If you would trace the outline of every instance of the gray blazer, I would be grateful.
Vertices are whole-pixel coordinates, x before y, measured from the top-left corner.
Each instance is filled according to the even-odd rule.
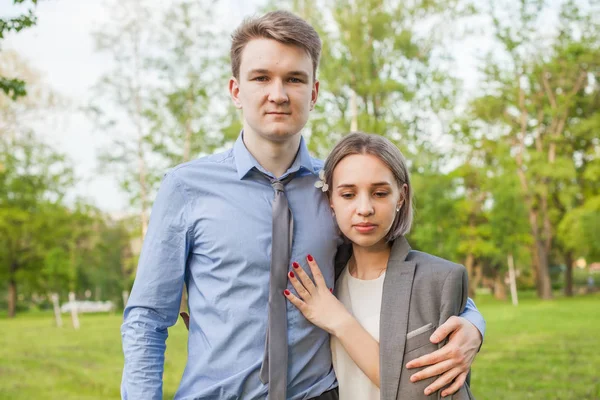
[[[468,290],[467,275],[466,269],[462,266],[428,254],[412,250],[404,237],[399,237],[394,241],[384,281],[380,323],[380,380],[381,400],[442,399],[441,390],[428,396],[423,395],[425,388],[434,381],[434,377],[414,383],[410,382],[410,376],[421,369],[406,370],[405,366],[409,361],[436,350],[446,343],[432,344],[428,339],[436,328],[452,316],[459,315],[465,308]],[[351,254],[351,246],[342,246],[337,253],[335,266],[337,278],[343,270]],[[466,382],[457,393],[443,399],[463,400],[474,399]]]

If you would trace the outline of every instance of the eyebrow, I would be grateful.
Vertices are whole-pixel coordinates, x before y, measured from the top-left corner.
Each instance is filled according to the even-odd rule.
[[[382,181],[383,182],[378,182],[371,184],[372,188],[374,186],[390,186],[392,185],[388,182]],[[353,184],[352,184],[341,184],[336,187],[338,188],[353,188],[357,186]]]
[[[286,74],[290,76],[295,76],[302,77],[306,79],[308,79],[309,75],[307,72],[299,70],[295,70],[297,71],[292,71]],[[267,75],[271,73],[269,70],[265,69],[253,69],[248,72],[248,76],[250,76],[258,74],[265,74]]]

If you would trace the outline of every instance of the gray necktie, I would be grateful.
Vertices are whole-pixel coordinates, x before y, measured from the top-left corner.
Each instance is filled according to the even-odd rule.
[[[287,332],[286,299],[282,293],[287,288],[288,274],[291,255],[293,228],[293,218],[283,186],[292,179],[292,174],[280,181],[268,177],[275,192],[272,208],[272,217],[273,221],[272,230],[271,263],[270,272],[269,309],[265,351],[260,376],[261,381],[265,384],[269,383],[269,400],[286,400],[288,355]]]

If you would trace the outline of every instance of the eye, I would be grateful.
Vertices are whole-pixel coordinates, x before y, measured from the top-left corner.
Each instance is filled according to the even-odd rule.
[[[266,82],[268,79],[268,77],[264,76],[259,76],[252,79],[252,80],[260,82]]]
[[[354,193],[346,192],[342,193],[340,193],[340,197],[344,198],[345,199],[352,199],[354,197]]]
[[[374,195],[379,198],[383,198],[388,196],[389,193],[384,191],[377,191],[379,192],[375,192]]]
[[[298,78],[293,77],[288,80],[292,83],[303,83],[303,80],[302,80]]]

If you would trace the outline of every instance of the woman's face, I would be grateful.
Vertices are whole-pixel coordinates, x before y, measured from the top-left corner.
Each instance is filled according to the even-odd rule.
[[[391,170],[378,157],[368,154],[356,154],[347,156],[338,163],[333,172],[330,203],[335,215],[339,227],[342,233],[356,245],[375,250],[386,246],[385,237],[391,228],[397,213],[396,209],[402,206],[403,196]]]

